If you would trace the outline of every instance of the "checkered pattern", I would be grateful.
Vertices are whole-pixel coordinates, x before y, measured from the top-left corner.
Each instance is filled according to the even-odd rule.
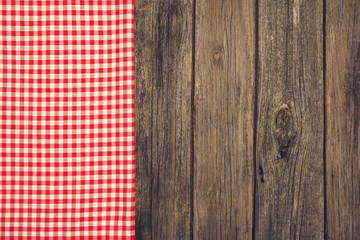
[[[0,184],[0,239],[134,239],[134,233],[135,163],[134,156],[134,95],[133,14],[134,0],[0,0]]]

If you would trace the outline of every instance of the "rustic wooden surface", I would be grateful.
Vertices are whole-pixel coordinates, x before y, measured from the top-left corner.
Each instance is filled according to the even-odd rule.
[[[307,0],[303,1],[295,0],[259,0],[259,33],[258,94],[256,141],[256,168],[257,172],[256,187],[256,214],[255,219],[256,239],[291,239],[324,239],[323,157],[323,122],[324,118],[323,97],[323,13],[322,1],[316,0]]]
[[[356,0],[328,0],[326,6],[326,103],[326,181],[327,225],[328,239],[340,240],[345,239],[360,239],[360,129],[359,125],[360,121],[360,2]]]
[[[186,239],[190,234],[190,199],[192,190],[190,186],[191,162],[191,107],[192,85],[192,61],[193,5],[192,1],[178,1],[174,0],[154,1],[140,1],[136,1],[135,23],[135,58],[136,72],[135,95],[136,164],[136,239]]]
[[[360,235],[360,108],[360,2],[356,0],[235,0],[135,0],[135,139],[136,161],[136,239],[337,239],[358,239]]]
[[[254,62],[255,43],[254,38],[254,5],[252,0],[225,1],[211,0],[196,0],[195,63],[195,79],[194,156],[194,239],[252,239],[253,191],[253,151],[254,97],[254,79],[255,75]]]

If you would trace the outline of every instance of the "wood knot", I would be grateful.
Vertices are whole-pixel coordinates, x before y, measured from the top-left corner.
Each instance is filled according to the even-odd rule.
[[[221,62],[223,53],[222,52],[222,48],[223,47],[219,46],[215,48],[212,53],[212,58],[214,63],[218,63]]]
[[[260,179],[262,183],[266,180],[264,180],[264,175],[263,168],[260,164],[259,169],[259,171]]]
[[[210,201],[212,202],[216,202],[216,198],[217,194],[215,187],[216,186],[212,186],[207,192],[207,195]]]
[[[286,158],[287,157],[289,148],[290,148],[290,144],[292,140],[295,136],[296,135],[293,131],[293,119],[291,111],[287,104],[283,104],[279,109],[277,112],[275,119],[275,126],[274,133],[278,146],[278,157],[282,158]]]
[[[210,197],[208,198],[214,199],[216,194],[215,194],[214,190],[211,190],[206,194]]]
[[[216,50],[213,55],[213,57],[215,61],[219,61],[220,59],[220,51]]]

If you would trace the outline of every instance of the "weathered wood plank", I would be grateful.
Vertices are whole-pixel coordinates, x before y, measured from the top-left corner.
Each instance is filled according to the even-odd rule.
[[[258,14],[259,18],[258,39],[259,52],[258,75],[258,99],[256,143],[256,165],[257,169],[255,215],[255,233],[256,239],[324,239],[324,233],[323,140],[324,121],[323,90],[323,5],[321,0],[259,0]]]
[[[193,4],[191,0],[187,1],[165,0],[156,1],[146,0],[135,1],[135,108],[136,192],[136,239],[190,239],[190,215],[191,183],[190,179],[191,133],[192,62]]]
[[[360,2],[356,0],[327,0],[326,5],[326,86],[325,96],[326,102],[326,188],[327,212],[327,239],[341,240],[342,239],[359,239],[360,235],[360,114]]]
[[[194,152],[195,159],[194,172],[194,239],[252,239],[253,203],[253,170],[254,78],[254,55],[255,49],[254,32],[254,0],[196,0],[195,51],[195,101]]]

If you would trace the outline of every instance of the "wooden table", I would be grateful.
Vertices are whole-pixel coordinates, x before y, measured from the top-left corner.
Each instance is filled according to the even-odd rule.
[[[136,193],[136,239],[352,239],[360,239],[360,1],[356,0],[231,0],[135,0],[135,71]]]

